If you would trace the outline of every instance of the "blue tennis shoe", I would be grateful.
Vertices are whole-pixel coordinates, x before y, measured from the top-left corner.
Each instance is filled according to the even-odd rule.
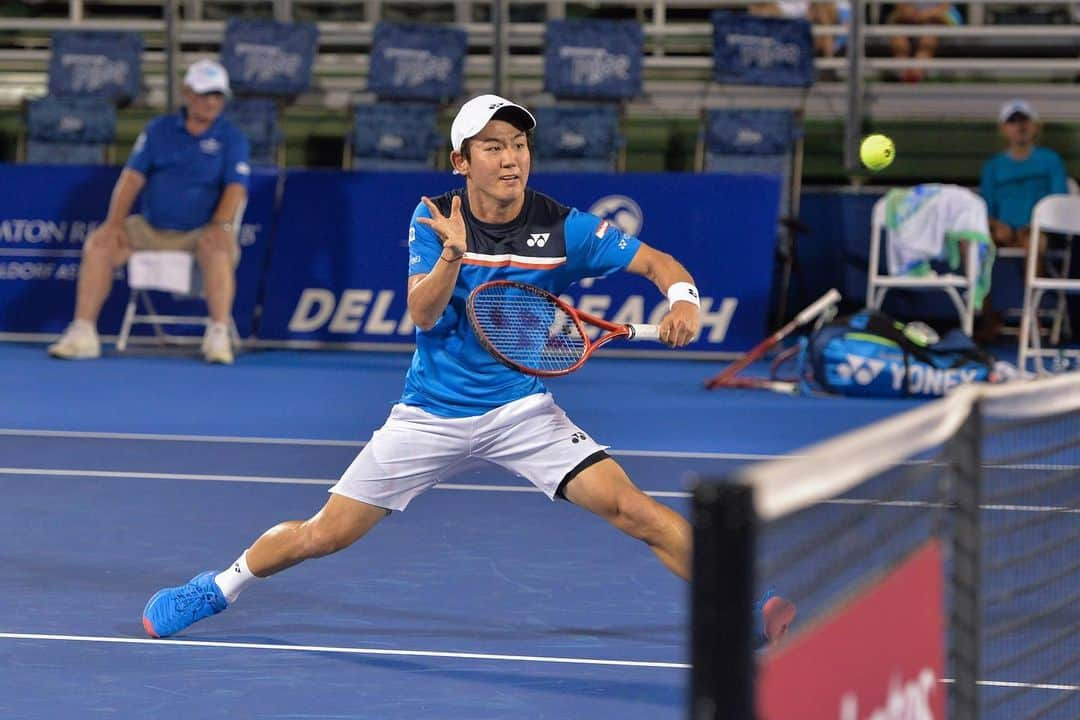
[[[214,580],[216,573],[208,571],[196,576],[186,584],[176,587],[159,590],[149,600],[144,610],[142,621],[144,629],[151,637],[160,638],[172,636],[202,619],[221,612],[228,606],[228,602]]]
[[[754,641],[757,649],[774,646],[782,641],[796,615],[796,607],[794,603],[778,594],[773,588],[768,588],[764,594],[754,605],[753,611],[754,633]]]

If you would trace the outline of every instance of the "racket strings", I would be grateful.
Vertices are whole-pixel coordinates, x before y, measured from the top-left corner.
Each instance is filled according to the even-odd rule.
[[[471,300],[474,319],[483,341],[499,355],[516,365],[546,371],[564,370],[576,364],[584,355],[588,342],[571,316],[550,299],[513,286],[496,286],[477,293]]]

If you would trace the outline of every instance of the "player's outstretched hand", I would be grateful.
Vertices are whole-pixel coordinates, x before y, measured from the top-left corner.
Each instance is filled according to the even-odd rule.
[[[455,259],[465,254],[467,246],[465,224],[461,212],[461,200],[459,195],[453,197],[449,216],[444,216],[435,204],[428,197],[424,196],[420,198],[431,214],[431,218],[418,217],[417,221],[431,228],[441,239],[444,249],[450,251]]]
[[[662,320],[659,325],[659,337],[660,341],[672,348],[683,347],[696,337],[700,327],[699,308],[690,302],[676,302]]]

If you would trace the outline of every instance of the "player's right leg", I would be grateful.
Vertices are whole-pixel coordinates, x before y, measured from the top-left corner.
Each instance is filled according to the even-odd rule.
[[[449,419],[438,417],[417,408],[395,404],[385,424],[377,430],[331,490],[331,496],[322,509],[307,521],[286,521],[265,532],[231,567],[221,573],[203,572],[184,585],[159,591],[149,600],[143,615],[143,626],[152,637],[168,637],[199,620],[223,611],[249,582],[274,574],[305,560],[336,552],[356,542],[391,511],[403,511],[412,499],[426,490],[468,457],[474,418]]]
[[[266,531],[233,566],[221,573],[210,571],[201,573],[183,585],[160,590],[151,597],[144,610],[142,620],[145,631],[152,637],[168,637],[205,618],[223,611],[236,596],[244,579],[265,578],[308,559],[325,556],[349,546],[359,539],[390,512],[386,509],[333,493],[322,509],[307,521],[285,521]]]

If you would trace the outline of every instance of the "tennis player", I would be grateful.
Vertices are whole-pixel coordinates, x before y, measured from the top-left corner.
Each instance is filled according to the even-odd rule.
[[[321,557],[352,545],[392,511],[403,511],[412,499],[476,459],[489,461],[529,480],[552,499],[563,498],[592,512],[648,546],[670,571],[687,580],[691,574],[691,531],[686,519],[638,489],[602,445],[570,421],[538,379],[504,367],[479,345],[466,316],[466,297],[481,282],[504,278],[536,285],[556,294],[582,278],[603,276],[624,269],[651,280],[668,299],[670,308],[659,324],[659,339],[673,349],[689,343],[699,330],[699,297],[690,274],[679,262],[597,217],[563,205],[527,187],[531,167],[530,134],[537,122],[526,108],[494,95],[482,95],[464,103],[451,125],[452,170],[465,178],[465,187],[435,198],[422,197],[409,227],[408,307],[416,329],[416,349],[400,401],[332,489],[327,503],[311,519],[284,522],[268,530],[224,572],[202,572],[185,585],[161,590],[151,597],[142,615],[145,631],[156,638],[174,635],[199,620],[227,609],[250,584],[310,558]],[[778,641],[794,616],[794,606],[778,596],[759,601],[758,644]]]

